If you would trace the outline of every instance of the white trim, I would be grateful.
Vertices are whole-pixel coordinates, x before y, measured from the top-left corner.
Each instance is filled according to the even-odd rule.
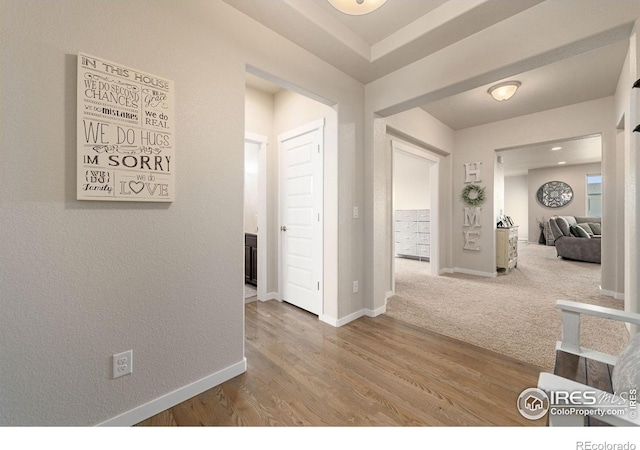
[[[434,163],[439,163],[440,159],[436,155],[431,153],[429,150],[422,148],[418,150],[418,149],[412,147],[407,143],[403,141],[396,139],[391,139],[392,148],[395,150],[399,150],[410,154],[423,159],[426,159]]]
[[[454,273],[454,269],[450,268],[443,268],[439,270],[439,275],[446,274],[450,274]]]
[[[497,272],[493,272],[493,273],[477,271],[464,268],[455,267],[451,273],[461,273],[465,274],[481,276],[482,277],[492,278],[497,277]]]
[[[371,317],[376,317],[386,312],[386,305],[374,310],[366,309],[362,309],[346,316],[342,318],[338,319],[325,315],[319,316],[320,320],[335,327],[341,327],[347,324],[364,316]]]
[[[385,302],[391,297],[395,295],[395,291],[387,291],[385,297]]]
[[[325,118],[321,118],[311,122],[289,131],[283,133],[277,136],[278,142],[281,143],[285,141],[293,138],[321,128],[324,128],[325,124]]]
[[[257,299],[263,301],[266,297],[268,270],[268,231],[266,205],[268,204],[267,195],[267,152],[268,138],[262,135],[250,132],[245,132],[245,145],[247,141],[259,145],[258,150],[258,209],[257,213],[258,217],[258,228],[257,251],[258,255],[257,288]]]
[[[218,372],[207,376],[201,379],[126,412],[103,422],[96,426],[132,426],[195,396],[227,381],[247,371],[247,366],[246,357],[243,360]]]
[[[611,297],[618,300],[623,300],[626,298],[625,297],[624,293],[620,293],[609,290],[606,290],[599,286],[599,290],[600,294]]]
[[[263,301],[276,300],[280,301],[279,294],[280,293],[275,292],[271,292],[266,294],[265,300],[260,300]]]
[[[338,325],[338,321],[336,318],[326,315],[319,315],[319,320],[328,324],[335,327],[339,327],[341,325]]]
[[[245,140],[260,144],[268,142],[268,138],[266,136],[250,132],[245,132]]]
[[[376,317],[385,313],[386,313],[386,301],[384,305],[374,310],[368,309],[364,309],[365,315],[369,317]]]

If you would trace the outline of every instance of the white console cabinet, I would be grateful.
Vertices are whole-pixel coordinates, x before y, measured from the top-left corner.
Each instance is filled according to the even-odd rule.
[[[418,210],[395,210],[394,214],[395,234],[395,254],[398,256],[412,257],[422,259],[430,259],[430,209],[420,209]]]
[[[498,270],[503,269],[507,271],[517,266],[518,246],[518,226],[503,228],[496,228],[496,266]]]

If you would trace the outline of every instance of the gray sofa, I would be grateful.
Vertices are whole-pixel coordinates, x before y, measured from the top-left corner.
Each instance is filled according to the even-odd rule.
[[[601,263],[601,217],[561,216],[554,216],[549,219],[549,227],[554,239],[554,244],[556,248],[558,256],[566,259],[596,263]]]

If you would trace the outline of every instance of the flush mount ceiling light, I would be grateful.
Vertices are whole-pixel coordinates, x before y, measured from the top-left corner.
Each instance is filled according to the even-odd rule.
[[[562,149],[562,147],[555,147],[551,148],[551,151],[558,151]]]
[[[377,9],[384,4],[388,0],[328,0],[331,5],[343,13],[351,15],[363,15],[371,12]]]
[[[522,84],[518,81],[507,81],[509,82],[500,83],[489,88],[488,92],[495,100],[500,101],[504,101],[510,99],[514,95],[516,91]]]

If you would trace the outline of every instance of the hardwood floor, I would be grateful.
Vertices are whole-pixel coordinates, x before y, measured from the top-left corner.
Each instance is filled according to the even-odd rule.
[[[545,420],[531,421],[522,417],[516,409],[517,396],[526,388],[535,387],[540,368],[410,325],[383,315],[376,318],[363,317],[340,328],[335,328],[320,321],[317,317],[286,303],[269,301],[246,304],[246,342],[247,372],[142,422],[137,426],[544,426]]]

